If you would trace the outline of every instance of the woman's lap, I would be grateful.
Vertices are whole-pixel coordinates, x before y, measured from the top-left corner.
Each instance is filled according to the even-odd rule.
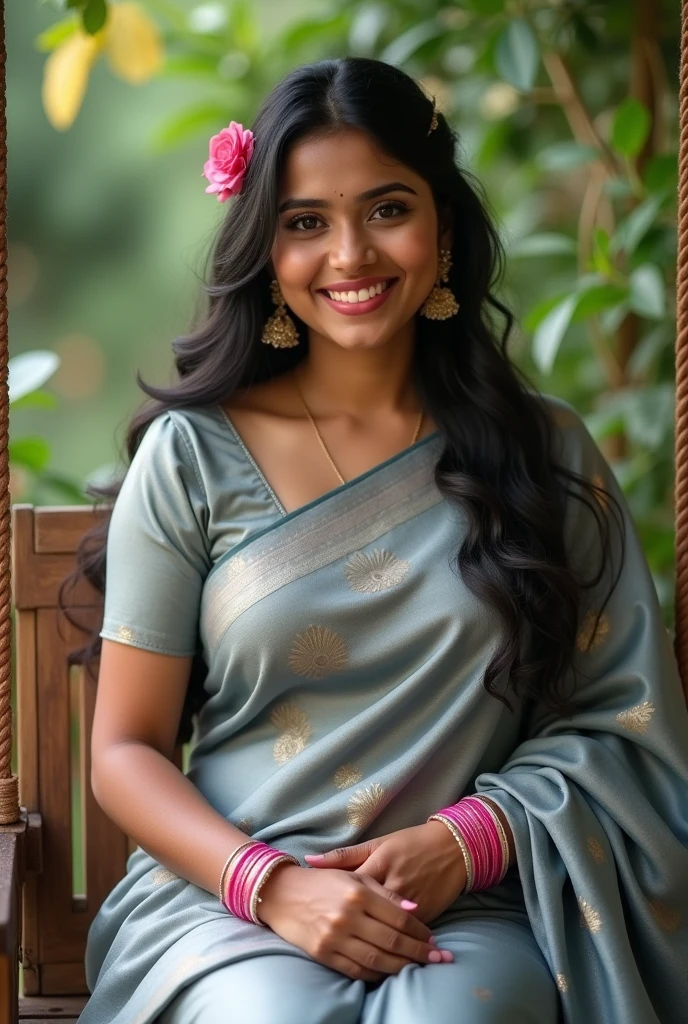
[[[510,920],[471,918],[443,923],[434,930],[441,948],[450,948],[456,957],[453,964],[410,966],[376,986],[365,986],[301,956],[269,955],[247,959],[217,969],[184,989],[159,1017],[158,1024],[427,1024],[502,1024],[557,1024],[558,998],[555,985],[528,927]]]

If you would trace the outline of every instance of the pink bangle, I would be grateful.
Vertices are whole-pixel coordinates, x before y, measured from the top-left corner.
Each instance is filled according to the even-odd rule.
[[[236,849],[226,863],[221,877],[222,881],[226,878],[225,888],[221,890],[221,902],[230,913],[239,918],[261,925],[262,923],[257,915],[257,905],[261,900],[259,895],[260,889],[274,869],[280,863],[299,863],[295,858],[260,841],[252,840]]]
[[[459,843],[466,863],[467,877],[464,892],[484,890],[498,884],[503,878],[509,866],[509,852],[504,829],[495,811],[480,796],[465,797],[456,804],[445,808],[433,815],[428,820],[440,820],[450,829]]]

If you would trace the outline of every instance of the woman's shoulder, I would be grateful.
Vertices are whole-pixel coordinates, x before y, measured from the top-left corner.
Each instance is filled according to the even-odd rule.
[[[197,405],[168,409],[160,412],[153,418],[146,429],[142,443],[157,450],[161,447],[173,450],[183,459],[199,462],[220,447],[231,447],[237,444],[236,434],[232,430],[230,421],[219,402],[208,405]]]
[[[587,427],[583,416],[573,405],[557,396],[541,393],[540,397],[547,411],[553,430],[553,437],[556,453],[564,463],[577,472],[585,473],[590,469],[596,472],[601,454]]]

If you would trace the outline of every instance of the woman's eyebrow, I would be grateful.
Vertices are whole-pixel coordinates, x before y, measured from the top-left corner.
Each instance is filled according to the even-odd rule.
[[[393,191],[402,191],[413,195],[417,195],[416,191],[409,186],[399,182],[391,182],[368,190],[354,197],[354,201],[360,202],[372,199]],[[326,200],[320,199],[298,198],[290,198],[282,203],[277,210],[280,214],[289,210],[306,207],[319,209],[326,208],[330,205]]]

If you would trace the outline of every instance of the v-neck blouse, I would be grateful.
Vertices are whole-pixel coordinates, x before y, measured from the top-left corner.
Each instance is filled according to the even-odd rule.
[[[108,533],[104,619],[100,637],[155,652],[187,657],[198,651],[198,617],[204,583],[213,566],[229,552],[278,522],[289,520],[341,494],[391,466],[415,450],[439,440],[439,431],[433,432],[368,471],[291,512],[286,511],[226,413],[219,405],[163,412],[150,424],[132,461],[114,505]]]

